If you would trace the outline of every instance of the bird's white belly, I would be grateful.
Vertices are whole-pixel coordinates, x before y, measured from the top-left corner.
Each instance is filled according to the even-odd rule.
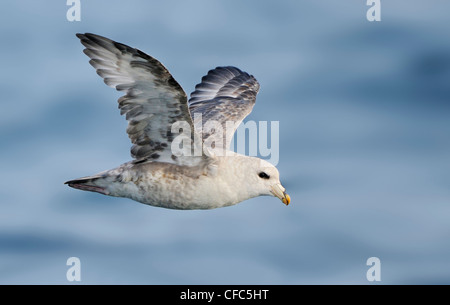
[[[129,198],[149,205],[174,209],[211,209],[231,205],[240,201],[235,192],[225,184],[216,183],[217,177],[212,177],[205,175],[200,175],[197,177],[193,177],[185,175],[179,176],[175,176],[161,170],[152,170],[152,168],[148,168],[143,172],[141,167],[138,174],[135,169],[122,171],[120,180],[110,184],[109,189],[110,195]]]

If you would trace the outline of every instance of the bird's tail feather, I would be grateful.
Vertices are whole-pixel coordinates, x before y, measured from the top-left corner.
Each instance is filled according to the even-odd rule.
[[[104,179],[104,175],[96,175],[94,176],[90,176],[76,179],[65,182],[64,184],[66,184],[70,187],[86,191],[97,192],[105,195],[109,195],[109,192],[106,187],[101,186],[99,182]]]

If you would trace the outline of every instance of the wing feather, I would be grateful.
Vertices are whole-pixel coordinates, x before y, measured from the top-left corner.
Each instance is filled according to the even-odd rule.
[[[172,124],[177,121],[186,121],[193,131],[194,129],[188,106],[186,94],[169,72],[159,61],[139,50],[98,35],[87,33],[76,35],[85,47],[83,51],[90,59],[90,64],[95,68],[97,73],[107,85],[125,93],[118,101],[120,112],[128,121],[127,133],[132,143],[131,153],[132,157],[138,160],[147,159],[153,159],[161,162],[180,163],[186,162],[192,164],[198,162],[198,158],[191,157],[188,161],[181,161],[172,154],[171,143],[174,137],[170,132]]]
[[[224,147],[229,149],[231,137],[226,137],[227,134],[234,134],[238,126],[243,120],[252,110],[256,100],[256,96],[259,90],[260,86],[256,79],[251,75],[235,67],[218,67],[209,71],[207,75],[203,77],[201,83],[195,86],[195,91],[191,93],[191,97],[189,101],[189,107],[192,118],[194,119],[196,114],[202,114],[202,126],[195,126],[198,132],[202,131],[202,137],[204,141],[213,134],[204,130],[205,124],[209,121],[216,121],[221,124],[223,132],[222,138]],[[226,130],[227,122],[233,122],[233,131]]]

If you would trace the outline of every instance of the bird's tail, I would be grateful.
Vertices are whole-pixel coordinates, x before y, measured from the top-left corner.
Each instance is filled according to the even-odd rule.
[[[65,182],[64,184],[66,184],[70,187],[86,191],[97,192],[105,195],[109,195],[109,191],[106,186],[103,182],[104,182],[105,175],[101,174],[97,174],[99,175],[90,176],[76,179]]]

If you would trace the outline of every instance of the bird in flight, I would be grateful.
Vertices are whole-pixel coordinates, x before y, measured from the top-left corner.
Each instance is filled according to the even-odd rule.
[[[257,196],[276,196],[287,206],[291,199],[280,182],[279,173],[275,166],[262,159],[238,154],[229,150],[231,139],[238,126],[251,111],[255,103],[259,84],[253,76],[234,67],[218,67],[208,72],[196,87],[189,100],[185,92],[169,72],[159,61],[137,49],[95,34],[87,33],[76,35],[85,47],[84,52],[90,59],[90,63],[108,86],[125,93],[118,101],[120,112],[128,121],[127,133],[132,142],[131,153],[133,160],[117,167],[94,175],[64,182],[73,188],[118,197],[125,197],[148,205],[172,209],[210,209],[229,206]],[[215,123],[215,128],[204,128],[211,122]],[[211,144],[206,148],[205,143]]]

